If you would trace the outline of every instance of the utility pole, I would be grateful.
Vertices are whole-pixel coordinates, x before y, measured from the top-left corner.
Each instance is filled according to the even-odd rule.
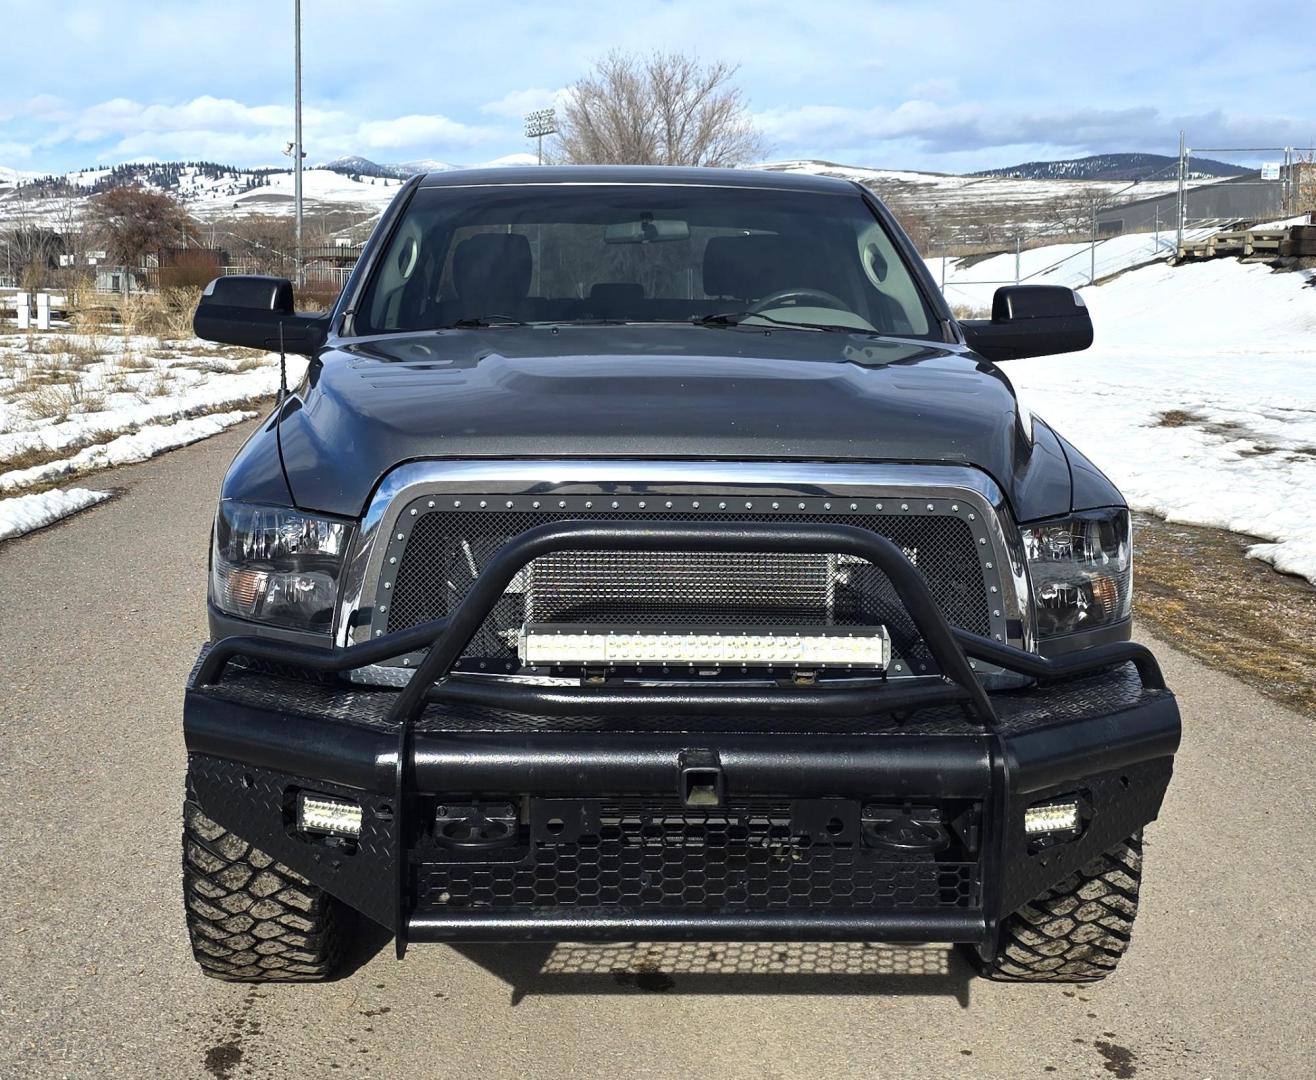
[[[293,154],[294,158],[295,246],[295,260],[296,282],[299,287],[304,285],[303,239],[303,192],[302,173],[303,157],[302,134],[302,82],[301,59],[301,0],[294,0],[295,42],[295,123]]]

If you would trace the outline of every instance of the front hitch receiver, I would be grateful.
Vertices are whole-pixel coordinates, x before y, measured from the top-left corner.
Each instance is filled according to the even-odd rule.
[[[697,808],[722,807],[725,799],[725,780],[717,751],[702,749],[683,751],[678,757],[679,774],[678,795],[683,806]]]
[[[516,844],[518,837],[518,819],[516,809],[511,803],[468,805],[441,805],[436,808],[434,834],[436,843],[443,847],[458,851],[484,851]]]

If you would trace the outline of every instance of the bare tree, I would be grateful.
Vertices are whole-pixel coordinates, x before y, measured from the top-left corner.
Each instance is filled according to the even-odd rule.
[[[763,157],[766,145],[750,121],[744,96],[731,82],[738,68],[722,61],[704,65],[690,55],[657,52],[646,56],[613,52],[595,63],[592,71],[570,88],[559,126],[558,141],[551,160],[574,164],[648,164],[701,166],[734,166]]]
[[[1095,213],[1110,203],[1110,192],[1105,188],[1093,184],[1068,189],[1067,193],[1051,200],[1042,209],[1065,235],[1086,235],[1090,232]]]
[[[197,235],[196,224],[181,203],[167,194],[135,186],[114,187],[91,200],[88,206],[87,221],[89,231],[99,238],[112,260],[132,268],[139,267],[147,254],[165,247],[186,247],[195,242]]]
[[[285,215],[251,214],[218,223],[224,244],[231,256],[251,272],[281,275],[290,274],[293,265],[295,244],[293,220]]]

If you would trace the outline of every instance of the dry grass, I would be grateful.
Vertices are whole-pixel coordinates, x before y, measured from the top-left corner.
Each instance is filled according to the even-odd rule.
[[[1316,716],[1316,589],[1302,579],[1277,573],[1267,564],[1244,557],[1249,539],[1218,530],[1169,523],[1139,516],[1136,538],[1135,591],[1137,618],[1187,652],[1256,686],[1261,692],[1297,710]]]
[[[951,305],[952,312],[957,320],[988,319],[991,315],[991,311],[987,308],[960,303]]]
[[[71,366],[86,368],[103,360],[110,350],[108,343],[92,332],[68,336],[64,344],[65,354]]]
[[[99,391],[90,388],[75,377],[65,381],[46,381],[18,394],[19,405],[32,417],[38,419],[50,419],[60,422],[75,414],[84,414],[102,410],[105,404],[104,397]]]
[[[200,288],[176,287],[154,293],[129,295],[120,300],[118,312],[121,326],[125,334],[155,336],[162,344],[192,337],[192,320],[200,295]]]

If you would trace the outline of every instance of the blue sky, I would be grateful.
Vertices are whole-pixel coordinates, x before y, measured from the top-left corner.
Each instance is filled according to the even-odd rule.
[[[858,0],[567,0],[467,3],[414,0],[303,0],[306,146],[311,162],[353,152],[387,163],[425,158],[472,164],[529,148],[520,131],[523,111],[548,103],[606,50],[680,49],[741,64],[738,81],[776,157],[816,157],[860,165],[962,171],[1032,159],[1122,150],[1175,153],[1180,126],[1195,146],[1311,145],[1316,136],[1316,39],[1302,33],[1312,20],[1308,4],[1290,2],[1161,2],[1080,4],[930,0],[900,4]],[[206,159],[247,165],[278,162],[291,130],[291,0],[41,0],[0,0],[0,21],[9,40],[0,47],[0,166],[41,171],[142,159]],[[21,43],[6,31],[26,26]]]

